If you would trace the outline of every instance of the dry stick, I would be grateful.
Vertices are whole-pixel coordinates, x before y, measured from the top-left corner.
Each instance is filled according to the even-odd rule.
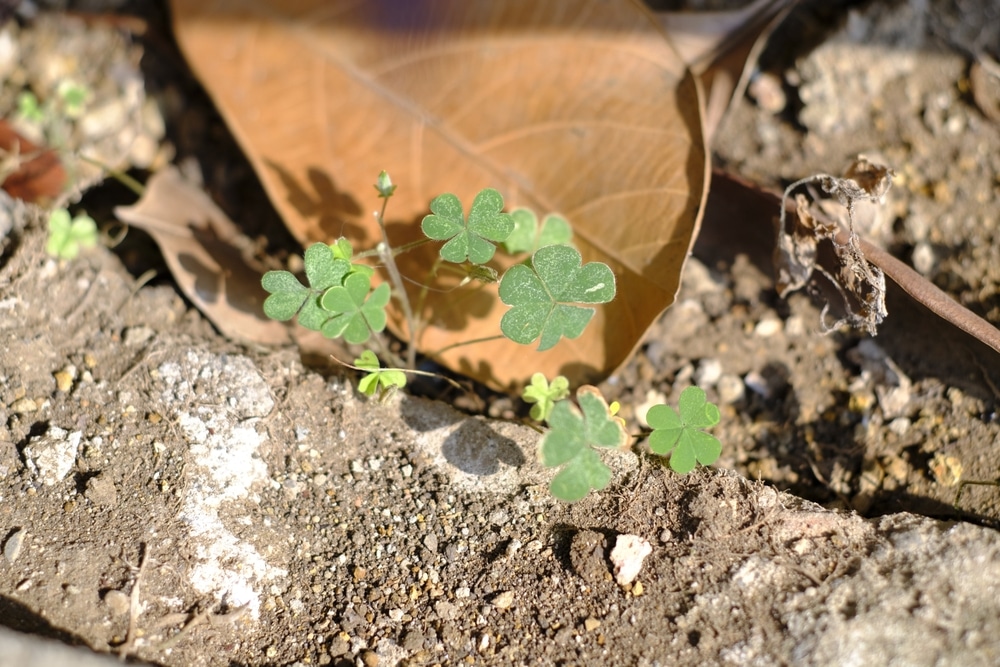
[[[987,321],[958,303],[946,293],[913,269],[881,248],[861,238],[861,247],[866,259],[877,266],[912,298],[968,334],[1000,353],[1000,331]]]
[[[912,268],[883,249],[860,236],[857,236],[863,254],[866,260],[880,269],[913,299],[937,315],[994,350],[1000,354],[1000,331],[990,323],[958,303],[950,296]],[[841,229],[835,240],[838,244],[847,244],[850,239],[851,231]],[[782,226],[787,211],[794,211],[792,202],[786,202],[782,208],[781,221]]]
[[[140,547],[142,551],[137,573],[130,594],[129,619],[127,634],[125,642],[119,649],[119,660],[124,662],[129,652],[133,650],[134,645],[140,606],[139,592],[141,580],[148,560],[148,549],[144,542]]]

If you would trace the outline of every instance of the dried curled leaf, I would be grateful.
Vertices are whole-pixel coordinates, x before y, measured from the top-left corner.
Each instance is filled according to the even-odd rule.
[[[816,183],[823,192],[836,198],[845,209],[845,219],[836,219],[827,214],[820,198],[798,194],[795,198],[797,216],[789,223],[782,207],[775,259],[778,293],[783,297],[790,292],[814,284],[813,277],[816,272],[828,279],[819,289],[839,296],[840,303],[832,303],[828,293],[824,316],[832,310],[837,314],[835,323],[825,326],[829,331],[845,323],[874,335],[887,313],[885,305],[885,277],[883,271],[865,258],[859,237],[854,229],[855,205],[861,201],[881,202],[891,185],[892,170],[860,156],[848,167],[843,178],[825,174],[815,175],[793,183],[785,192],[785,200],[795,188]]]

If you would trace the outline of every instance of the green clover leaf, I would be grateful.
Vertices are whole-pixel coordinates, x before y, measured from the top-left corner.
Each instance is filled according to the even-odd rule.
[[[505,250],[510,254],[531,253],[543,247],[550,245],[571,245],[572,239],[572,229],[568,221],[555,214],[550,214],[545,217],[540,227],[535,212],[525,208],[516,208],[510,214],[514,224],[514,229],[503,243]]]
[[[538,350],[543,351],[553,347],[563,336],[571,339],[580,336],[596,310],[571,304],[579,303],[590,304],[606,303],[615,297],[615,276],[607,265],[596,261],[582,266],[580,252],[569,246],[555,245],[541,248],[532,257],[530,265],[521,264],[511,267],[502,277],[499,288],[499,295],[503,303],[513,307],[501,318],[501,329],[505,336],[520,344],[529,344],[541,337]]]
[[[475,264],[484,264],[492,259],[496,249],[494,242],[504,241],[513,229],[514,223],[509,214],[502,213],[503,199],[498,191],[487,188],[477,194],[470,210],[467,223],[464,217],[461,203],[455,195],[447,193],[436,197],[430,204],[432,213],[424,218],[421,225],[424,234],[434,240],[448,241],[440,248],[440,256],[446,261],[460,263],[467,260]]]
[[[69,212],[65,209],[60,208],[52,211],[49,216],[49,234],[45,250],[52,256],[67,260],[76,258],[82,249],[96,246],[98,238],[98,230],[95,221],[87,215],[81,215],[71,218]]]
[[[325,291],[334,286],[339,285],[352,269],[350,262],[342,257],[336,257],[332,247],[322,243],[317,243],[310,246],[303,255],[306,275],[309,286],[303,286],[294,275],[287,271],[269,271],[262,278],[262,287],[270,294],[263,304],[263,310],[268,317],[280,321],[288,321],[298,313],[298,320],[301,325],[309,329],[319,331],[330,315],[320,307],[319,299]]]
[[[665,405],[654,405],[647,413],[646,421],[653,430],[649,437],[649,447],[655,453],[662,456],[670,455],[670,467],[682,475],[693,470],[697,464],[710,465],[716,461],[721,453],[721,443],[713,436],[701,430],[716,425],[720,419],[720,412],[717,406],[707,401],[704,390],[690,385],[682,393],[678,405],[680,413]]]
[[[555,404],[569,396],[569,383],[567,378],[561,375],[554,378],[551,385],[542,373],[536,373],[532,375],[530,383],[522,392],[522,398],[525,402],[534,404],[530,411],[531,417],[537,421],[542,422],[547,421]]]
[[[320,330],[327,338],[336,338],[342,336],[346,342],[354,344],[364,343],[372,333],[382,332],[386,325],[386,317],[385,308],[391,297],[389,285],[385,282],[372,291],[370,276],[360,273],[350,273],[343,281],[343,285],[336,285],[326,290],[320,299],[320,307],[333,316],[324,321]]]
[[[557,401],[548,419],[550,429],[540,442],[542,463],[547,467],[564,466],[550,483],[550,492],[557,498],[571,502],[581,499],[592,489],[602,490],[611,479],[611,471],[603,462],[594,448],[625,448],[630,439],[620,422],[611,415],[607,404],[597,389],[591,386],[583,386],[577,392],[579,408],[567,400]]]
[[[355,366],[368,372],[358,383],[359,390],[367,396],[374,396],[377,391],[382,399],[386,397],[395,389],[404,387],[406,383],[406,376],[403,371],[396,369],[383,369],[375,355],[371,350],[365,350],[354,362]]]

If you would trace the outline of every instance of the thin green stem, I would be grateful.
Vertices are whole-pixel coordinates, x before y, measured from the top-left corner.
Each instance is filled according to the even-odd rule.
[[[495,336],[490,336],[462,341],[448,345],[428,355],[433,358],[438,356],[448,351],[459,347],[502,339],[506,337],[502,335],[493,335]]]
[[[396,264],[394,254],[388,238],[384,222],[384,214],[386,210],[389,198],[385,196],[381,210],[376,216],[382,237],[382,242],[378,245],[379,255],[387,270],[391,281],[396,291],[406,321],[409,338],[406,347],[406,364],[408,368],[415,368],[416,348],[415,344],[416,324],[403,280]]]
[[[398,247],[392,248],[392,254],[394,257],[409,251],[432,241],[428,238],[422,238],[402,245]],[[358,258],[377,257],[381,257],[381,252],[377,249],[363,251],[355,254],[354,257]],[[385,208],[383,205],[383,213]]]
[[[139,197],[143,196],[145,192],[145,186],[141,183],[127,174],[120,170],[112,168],[100,161],[80,154],[79,158],[83,161],[96,166],[102,169],[109,175],[117,180],[123,185],[131,190]]]

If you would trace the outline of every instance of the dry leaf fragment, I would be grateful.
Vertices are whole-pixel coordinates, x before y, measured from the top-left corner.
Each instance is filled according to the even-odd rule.
[[[829,331],[845,323],[874,335],[887,313],[885,306],[885,276],[880,268],[867,261],[862,251],[860,239],[854,229],[854,205],[861,200],[880,202],[891,185],[892,170],[860,156],[847,168],[844,178],[821,174],[797,181],[785,190],[785,199],[797,187],[817,183],[825,194],[834,196],[845,207],[846,219],[836,220],[827,215],[818,199],[799,194],[795,196],[797,214],[788,228],[784,205],[781,212],[775,260],[778,294],[783,297],[789,292],[807,286],[815,271],[828,279],[826,286],[839,295],[841,303],[832,305],[829,300],[823,310],[824,320],[831,307],[838,313],[837,321],[824,327]]]
[[[236,340],[273,345],[288,343],[290,339],[286,325],[264,318],[261,307],[266,296],[260,284],[261,271],[248,260],[238,244],[240,235],[236,227],[202,190],[184,179],[176,168],[168,167],[153,175],[148,181],[144,195],[136,205],[115,208],[115,213],[120,220],[145,231],[155,240],[181,290],[224,335]]]
[[[0,120],[0,181],[4,190],[13,197],[31,203],[40,203],[53,199],[61,193],[67,181],[67,175],[55,151],[37,146],[16,132],[7,121]]]

